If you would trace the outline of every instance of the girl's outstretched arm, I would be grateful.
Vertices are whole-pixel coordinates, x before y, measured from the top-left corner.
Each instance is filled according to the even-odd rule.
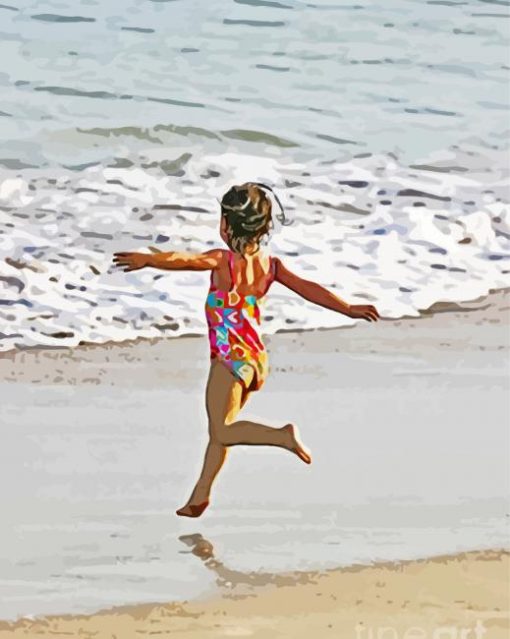
[[[172,252],[150,254],[131,252],[119,252],[114,254],[113,262],[118,266],[122,267],[125,272],[132,271],[147,267],[151,267],[166,270],[212,270],[218,266],[222,257],[222,251],[219,249],[215,249],[202,253],[196,254]]]
[[[275,275],[275,279],[280,283],[296,293],[306,300],[323,307],[343,314],[353,318],[360,318],[369,321],[377,321],[379,318],[379,314],[376,308],[371,305],[351,305],[346,302],[316,282],[306,280],[300,277],[286,268],[279,258],[272,258],[276,261]]]

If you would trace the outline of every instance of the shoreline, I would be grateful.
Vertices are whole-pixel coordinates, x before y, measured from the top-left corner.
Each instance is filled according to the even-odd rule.
[[[41,638],[59,635],[102,638],[121,637],[125,639],[147,634],[201,639],[224,636],[277,637],[309,638],[310,632],[337,633],[330,636],[359,638],[362,631],[390,626],[398,633],[417,627],[423,630],[420,637],[430,637],[441,628],[475,628],[477,623],[486,630],[488,639],[503,639],[510,628],[510,614],[505,593],[510,575],[510,552],[504,548],[435,556],[423,559],[375,563],[371,565],[355,565],[344,568],[291,574],[287,582],[279,582],[276,574],[274,583],[238,591],[235,587],[198,600],[121,606],[102,609],[93,614],[48,615],[32,619],[24,617],[14,622],[0,621],[0,639],[26,636],[30,633]],[[207,554],[202,559],[206,565],[213,560]]]
[[[151,346],[164,342],[179,340],[193,340],[206,338],[206,332],[201,333],[192,332],[179,335],[163,335],[155,337],[138,337],[115,341],[110,340],[103,342],[81,342],[75,346],[56,345],[46,346],[22,346],[5,350],[0,350],[0,360],[13,360],[19,355],[24,353],[37,354],[69,352],[81,352],[93,349],[109,349],[134,347],[145,344]],[[502,302],[508,297],[508,309],[510,309],[510,287],[498,289],[490,289],[488,294],[469,300],[458,302],[435,302],[430,307],[420,310],[417,316],[406,315],[396,318],[380,318],[379,323],[384,324],[396,324],[427,320],[442,314],[470,313],[489,309],[493,305],[500,310]],[[298,335],[319,332],[332,332],[358,329],[366,323],[362,319],[353,324],[328,327],[297,328],[279,329],[273,333],[261,333],[266,340],[279,335]]]
[[[470,302],[435,304],[419,316],[394,319],[381,319],[376,323],[359,321],[349,326],[281,330],[272,334],[262,334],[269,352],[270,364],[273,358],[273,351],[278,351],[283,343],[303,341],[310,342],[314,348],[325,338],[331,339],[338,351],[349,353],[364,352],[369,346],[372,353],[386,351],[389,345],[392,352],[405,342],[411,351],[421,350],[419,338],[414,342],[412,332],[401,335],[402,330],[420,327],[420,338],[426,337],[426,343],[420,343],[428,348],[451,347],[458,348],[459,342],[452,330],[457,322],[466,323],[472,331],[473,336],[487,344],[480,348],[510,349],[510,335],[506,327],[510,324],[510,288],[505,288]],[[161,369],[161,360],[173,351],[188,367],[191,363],[190,350],[199,361],[192,367],[197,371],[207,369],[209,353],[205,334],[191,334],[176,337],[138,338],[118,342],[92,343],[83,344],[76,347],[31,347],[0,352],[0,379],[10,382],[21,381],[42,383],[43,379],[30,374],[41,369],[49,383],[67,383],[65,376],[55,375],[55,364],[85,361],[91,368],[113,369],[116,364],[132,362],[136,358],[142,365],[142,359],[148,353],[154,353],[151,363]],[[436,336],[437,329],[446,331],[449,335],[447,341],[439,343]],[[468,342],[465,330],[461,338],[463,346],[471,349],[477,345]],[[72,383],[80,383],[78,375]],[[109,376],[109,382],[116,383],[115,379]],[[25,371],[28,364],[33,371]],[[355,340],[345,339],[353,335]],[[490,335],[487,329],[490,324]]]

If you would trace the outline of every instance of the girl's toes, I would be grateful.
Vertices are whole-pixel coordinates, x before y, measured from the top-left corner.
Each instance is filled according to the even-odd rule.
[[[294,452],[299,456],[301,460],[308,464],[311,464],[312,458],[311,460],[311,456],[304,448],[298,447],[300,448],[296,448]]]
[[[302,461],[308,464],[311,464],[311,455],[309,451],[300,440],[296,427],[292,424],[288,424],[282,428],[290,435],[291,443],[289,450],[296,454]]]

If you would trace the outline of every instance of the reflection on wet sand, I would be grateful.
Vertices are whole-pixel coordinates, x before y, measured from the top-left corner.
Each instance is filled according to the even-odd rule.
[[[245,572],[228,568],[224,563],[215,557],[213,544],[199,533],[179,536],[179,540],[191,548],[190,552],[201,559],[206,567],[216,574],[218,586],[228,588],[245,585],[260,587],[268,585],[283,586],[291,586],[296,584],[313,583],[319,573],[309,572],[294,572],[286,574],[278,574],[255,571]]]

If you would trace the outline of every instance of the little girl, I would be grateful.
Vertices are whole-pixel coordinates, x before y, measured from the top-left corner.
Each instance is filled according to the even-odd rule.
[[[260,317],[260,302],[275,281],[285,286],[310,302],[354,318],[376,321],[380,316],[373,305],[350,305],[317,283],[305,280],[288,270],[279,258],[265,255],[259,246],[272,227],[272,203],[265,191],[273,189],[260,183],[247,183],[231,188],[221,199],[220,235],[229,250],[215,249],[198,254],[172,252],[156,254],[128,253],[115,253],[114,262],[128,271],[149,267],[167,270],[211,270],[210,287],[205,306],[210,344],[211,364],[206,390],[206,405],[209,424],[209,440],[201,473],[188,501],[176,514],[183,516],[199,517],[208,505],[212,485],[225,460],[228,447],[236,445],[263,445],[278,446],[294,453],[307,464],[311,463],[311,455],[299,439],[295,426],[291,424],[276,428],[245,420],[236,420],[236,416],[247,401],[251,393],[261,388],[268,373],[267,354],[259,333]],[[285,217],[280,200],[275,196],[282,213],[276,218],[285,223]]]

